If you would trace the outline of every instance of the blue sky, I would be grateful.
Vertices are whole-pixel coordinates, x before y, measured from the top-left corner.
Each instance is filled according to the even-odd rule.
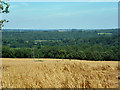
[[[90,29],[113,28],[117,28],[118,26],[118,3],[116,2],[10,2],[9,4],[11,5],[9,11],[10,9],[10,13],[8,14],[4,14],[3,18],[5,18],[9,20],[10,22],[5,24],[4,28],[8,28],[21,29],[19,28],[28,29],[69,29],[73,28],[80,29]]]

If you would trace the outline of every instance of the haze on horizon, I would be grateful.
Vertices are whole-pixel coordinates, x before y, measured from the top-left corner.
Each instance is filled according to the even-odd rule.
[[[118,3],[116,2],[9,2],[10,6],[10,13],[8,14],[4,14],[3,18],[4,18],[10,21],[9,23],[5,23],[4,28],[5,29],[74,29],[72,28],[79,29],[102,29],[113,28],[117,28],[118,26]]]

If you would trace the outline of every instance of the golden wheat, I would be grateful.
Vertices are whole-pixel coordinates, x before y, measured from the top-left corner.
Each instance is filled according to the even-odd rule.
[[[58,59],[60,60],[52,59],[54,60],[48,59],[43,59],[42,58],[43,62],[39,61],[34,61],[31,59],[3,59],[2,62],[2,80],[1,85],[2,83],[2,88],[117,88],[118,86],[118,62],[100,61],[82,61],[74,60],[70,61],[68,60],[64,60]]]

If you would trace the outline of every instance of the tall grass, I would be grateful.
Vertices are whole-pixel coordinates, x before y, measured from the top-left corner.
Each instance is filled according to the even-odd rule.
[[[2,77],[2,87],[5,88],[117,88],[118,86],[118,68],[117,63],[111,62],[111,65],[110,63],[106,64],[98,62],[96,65],[94,62],[95,61],[90,62],[82,61],[84,62],[76,61],[58,61],[51,60],[42,62],[43,63],[35,62],[32,60],[11,60],[7,59],[9,60],[3,60]]]

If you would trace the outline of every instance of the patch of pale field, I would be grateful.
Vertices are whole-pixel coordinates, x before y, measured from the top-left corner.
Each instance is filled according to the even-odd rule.
[[[3,58],[2,61],[2,79],[1,84],[2,88],[118,88],[118,62],[116,61],[92,61],[78,60],[60,59],[43,59],[41,58],[42,61],[36,61],[39,59],[32,60],[34,59],[27,59],[21,58],[17,59],[9,58]]]

